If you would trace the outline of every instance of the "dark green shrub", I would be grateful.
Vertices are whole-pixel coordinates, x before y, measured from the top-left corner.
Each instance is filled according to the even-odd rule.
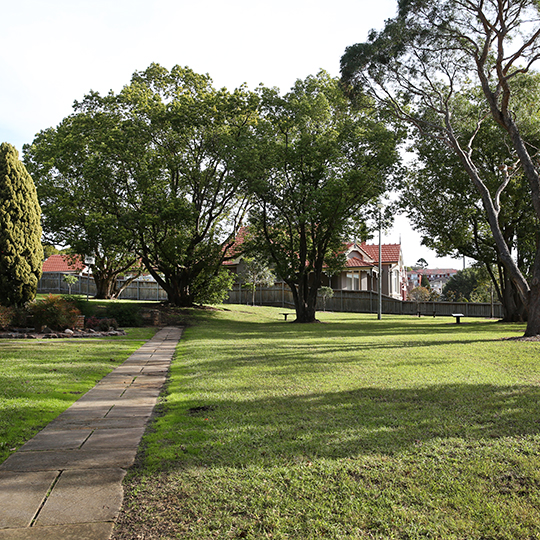
[[[2,306],[0,304],[0,329],[6,329],[12,325],[13,309],[8,307]]]
[[[85,324],[85,328],[105,332],[110,330],[114,330],[118,329],[118,325],[117,321],[113,318],[100,318],[93,316],[86,319]]]
[[[33,317],[36,330],[46,326],[55,330],[63,330],[67,328],[74,328],[76,325],[81,312],[76,308],[74,304],[64,299],[60,296],[49,294],[48,296],[29,305],[28,311]]]
[[[143,325],[143,320],[140,311],[140,307],[136,304],[132,304],[113,302],[106,307],[106,316],[109,318],[114,318],[120,327],[137,327]]]
[[[99,320],[98,329],[100,331],[106,332],[110,330],[115,330],[118,328],[118,324],[116,320],[113,318],[105,318]]]
[[[15,308],[11,308],[12,311],[11,326],[17,328],[25,328],[32,325],[27,308],[25,307],[19,307]]]
[[[0,148],[0,301],[5,306],[21,306],[35,298],[42,267],[43,251],[41,240],[42,231],[41,224],[41,213],[35,186],[33,181],[23,164],[19,159],[18,151],[9,143],[1,143]]]
[[[95,305],[88,301],[83,297],[79,295],[62,295],[62,298],[71,303],[75,305],[75,306],[81,313],[87,317],[94,316],[96,310]]]

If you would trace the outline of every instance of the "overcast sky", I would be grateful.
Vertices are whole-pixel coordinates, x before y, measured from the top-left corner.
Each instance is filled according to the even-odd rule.
[[[324,69],[334,76],[339,76],[339,63],[346,46],[365,41],[370,28],[381,29],[385,20],[396,15],[396,0],[275,0],[271,2],[263,0],[18,0],[4,3],[2,10],[3,25],[0,35],[0,142],[10,142],[22,153],[23,144],[30,143],[40,130],[55,126],[72,111],[72,104],[91,90],[106,93],[110,90],[119,91],[129,80],[134,71],[143,70],[154,61],[169,69],[177,64],[211,76],[216,86],[234,89],[245,82],[252,90],[261,83],[288,91],[296,80]],[[406,218],[399,218],[394,229],[382,237],[384,243],[402,243],[405,263],[411,266],[422,256],[432,267],[462,268],[461,260],[436,259],[435,254],[420,246],[420,237],[411,230]]]

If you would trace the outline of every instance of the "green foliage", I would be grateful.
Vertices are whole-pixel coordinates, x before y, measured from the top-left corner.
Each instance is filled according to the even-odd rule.
[[[326,308],[326,300],[334,297],[334,290],[330,287],[324,286],[319,289],[319,293],[321,296],[323,300],[323,309],[325,312]]]
[[[422,274],[421,281],[420,285],[423,287],[427,289],[430,289],[430,285],[428,277],[424,274]]]
[[[257,286],[260,285],[268,287],[272,287],[275,282],[275,276],[271,269],[262,261],[254,257],[243,257],[242,260],[243,265],[242,269],[239,273],[239,277],[243,281],[242,286],[248,289],[252,292],[252,305],[255,305],[255,294]]]
[[[112,142],[107,138],[111,124],[99,119],[94,122],[85,113],[78,113],[66,118],[55,128],[51,128],[38,133],[31,145],[24,145],[26,165],[34,177],[44,216],[44,233],[47,241],[53,244],[69,247],[71,253],[94,256],[95,262],[91,269],[97,288],[97,298],[111,298],[115,293],[116,278],[129,270],[137,271],[137,259],[133,253],[133,236],[120,227],[114,209],[107,197],[110,171],[106,168],[114,165],[105,159],[106,150]]]
[[[37,169],[48,164],[47,153],[38,150],[49,147],[62,158],[53,163],[66,178],[67,191],[55,190],[53,169],[44,171],[44,193],[52,188],[54,195],[48,210],[63,220],[57,200],[65,200],[67,209],[78,219],[81,213],[72,201],[87,198],[89,207],[84,225],[92,224],[95,229],[90,238],[108,238],[134,241],[133,248],[151,274],[166,291],[171,304],[185,306],[216,297],[215,286],[228,282],[218,273],[248,202],[243,187],[253,162],[251,150],[250,131],[254,122],[257,103],[256,97],[242,88],[233,92],[215,89],[209,77],[178,66],[169,71],[154,63],[144,71],[134,73],[131,82],[117,95],[111,93],[103,97],[93,92],[75,105],[76,113],[59,127],[58,134],[44,132],[28,152]]]
[[[487,272],[483,269],[471,267],[460,271],[453,275],[444,286],[442,292],[443,296],[449,301],[489,302],[491,300],[490,287],[490,280]]]
[[[43,256],[43,250],[41,242],[41,227],[40,220],[41,214],[35,187],[31,177],[20,160],[16,149],[7,143],[1,143],[0,148],[0,303],[7,306],[19,306],[35,298],[38,282],[41,275]]]
[[[138,327],[143,325],[143,320],[140,311],[140,307],[136,304],[130,304],[126,302],[110,302],[106,308],[106,314],[108,318],[115,319],[120,327]]]
[[[49,294],[48,296],[29,304],[28,310],[33,318],[36,329],[42,328],[46,326],[52,329],[61,331],[66,329],[75,327],[81,312],[77,309],[73,303],[60,296]]]
[[[79,277],[75,275],[71,274],[67,274],[63,275],[63,280],[68,286],[69,293],[71,296],[71,289],[73,285],[79,281]]]
[[[61,295],[64,300],[74,305],[80,312],[86,316],[90,316],[94,314],[96,309],[95,304],[91,302],[86,300],[86,297],[79,295],[65,295]]]
[[[208,275],[201,273],[197,276],[192,284],[194,301],[201,304],[217,304],[222,303],[227,296],[229,291],[232,287],[235,279],[233,274],[226,269],[219,269],[215,275]]]
[[[11,326],[11,324],[13,316],[13,310],[11,307],[7,307],[0,305],[0,329],[4,330]]]
[[[427,164],[428,173],[436,183],[438,174],[449,186],[441,192],[422,180],[423,171],[410,181],[414,187],[424,186],[427,198],[404,190],[410,205],[429,215],[425,244],[438,244],[440,251],[469,250],[477,254],[474,258],[488,266],[496,264],[501,267],[498,280],[492,275],[492,281],[505,308],[506,318],[528,318],[527,335],[540,335],[540,242],[536,239],[540,214],[540,172],[536,156],[538,140],[538,74],[532,71],[540,41],[540,14],[536,0],[500,2],[437,0],[407,0],[400,3],[398,16],[386,21],[383,31],[370,33],[367,42],[348,47],[342,59],[342,75],[352,94],[366,91],[381,101],[401,120],[413,127],[412,133],[427,150],[421,158],[421,165],[425,166],[425,155],[432,153],[432,162]],[[438,213],[433,207],[438,204],[444,209]],[[518,243],[521,256],[514,258]],[[476,193],[471,199],[467,195],[467,191]]]
[[[250,245],[251,252],[264,258],[293,291],[298,322],[311,322],[315,320],[317,291],[321,284],[323,270],[331,275],[344,266],[343,243],[352,231],[365,230],[365,221],[374,214],[374,208],[368,206],[386,190],[386,177],[398,158],[395,151],[397,135],[391,131],[372,103],[365,99],[357,108],[352,108],[341,90],[339,82],[324,72],[297,82],[288,94],[281,97],[275,89],[261,89],[261,119],[257,127],[258,145],[258,177],[250,183],[255,203],[250,212],[251,228],[253,235]]]

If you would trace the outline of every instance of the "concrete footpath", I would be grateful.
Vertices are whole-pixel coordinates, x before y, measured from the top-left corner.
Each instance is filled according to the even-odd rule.
[[[179,328],[167,327],[163,329],[69,408],[0,465],[0,540],[106,540],[110,537],[123,500],[122,482],[127,470],[134,462],[138,447],[165,380],[175,348],[183,330]]]

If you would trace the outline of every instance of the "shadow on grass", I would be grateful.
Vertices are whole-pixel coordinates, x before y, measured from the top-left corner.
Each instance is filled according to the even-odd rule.
[[[435,386],[423,389],[387,389],[363,388],[352,391],[276,397],[239,401],[193,401],[174,406],[168,411],[166,421],[171,438],[168,443],[176,447],[175,461],[182,464],[243,466],[261,462],[292,461],[322,458],[343,459],[372,454],[392,455],[437,439],[458,438],[466,444],[503,438],[537,435],[540,431],[540,388],[533,386],[458,385]],[[167,446],[167,436],[161,442]]]

